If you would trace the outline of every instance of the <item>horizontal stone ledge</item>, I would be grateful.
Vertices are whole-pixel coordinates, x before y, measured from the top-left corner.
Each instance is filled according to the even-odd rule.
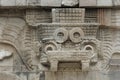
[[[100,24],[98,23],[39,23],[32,25],[37,27],[38,26],[42,26],[46,25],[51,26],[100,26]]]
[[[107,28],[116,29],[120,29],[120,26],[112,25],[107,26],[109,25],[101,25],[98,27],[103,28]]]
[[[120,0],[78,0],[78,3],[77,0],[0,0],[0,6],[3,7],[9,6],[14,7],[19,6],[17,7],[21,6],[26,7],[32,6],[47,7],[66,7],[64,6],[71,7],[87,7],[85,8],[90,7],[99,7],[97,8],[102,7],[109,7],[107,8],[116,7],[120,7]]]
[[[102,25],[99,23],[35,23],[37,24],[28,25],[34,28],[37,28],[41,26],[47,26],[45,25],[53,27],[51,26],[69,26],[67,27],[72,26],[77,26],[75,27],[80,26],[94,26],[102,28],[107,28],[116,29],[120,29],[120,26],[112,25]]]

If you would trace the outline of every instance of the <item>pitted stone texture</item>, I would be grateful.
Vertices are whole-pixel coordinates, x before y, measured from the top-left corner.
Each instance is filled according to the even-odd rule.
[[[52,6],[50,7],[54,6],[59,7],[61,6],[61,0],[48,0],[50,1],[46,0],[41,0],[41,6]]]
[[[97,0],[97,6],[104,7],[108,7],[112,6],[112,0]]]
[[[82,6],[86,7],[87,6],[96,6],[97,5],[97,1],[95,0],[79,0],[79,6],[81,7]]]
[[[65,6],[75,6],[79,3],[78,0],[62,0],[62,5]]]

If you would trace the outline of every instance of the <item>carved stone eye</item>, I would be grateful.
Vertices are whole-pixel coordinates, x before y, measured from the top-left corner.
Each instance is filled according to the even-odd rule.
[[[84,35],[84,33],[81,28],[73,28],[73,29],[69,31],[69,37],[71,41],[75,43],[79,43],[81,40],[81,39]]]
[[[56,42],[61,43],[65,42],[68,38],[68,31],[64,28],[60,28],[56,30],[55,29],[54,35],[53,33],[54,37],[55,41],[56,39]]]

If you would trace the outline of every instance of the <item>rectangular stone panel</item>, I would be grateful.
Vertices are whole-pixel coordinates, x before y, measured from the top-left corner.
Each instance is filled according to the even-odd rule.
[[[41,0],[41,6],[53,6],[60,7],[62,2],[61,0]]]
[[[1,0],[1,6],[15,6],[15,1],[17,0]]]
[[[80,8],[82,6],[96,6],[97,2],[96,0],[79,0],[79,4]]]
[[[51,14],[50,10],[46,10],[40,9],[34,10],[30,9],[32,10],[26,10],[26,21],[30,24],[43,23],[51,23],[52,21]]]
[[[55,8],[57,9],[52,9],[52,16],[53,22],[64,23],[83,23],[84,22],[85,10],[86,9],[80,8]]]
[[[97,0],[97,6],[104,7],[108,7],[112,6],[112,0]]]

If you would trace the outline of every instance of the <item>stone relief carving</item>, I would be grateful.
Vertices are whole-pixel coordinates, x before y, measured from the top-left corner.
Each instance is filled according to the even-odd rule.
[[[3,50],[1,50],[0,53],[0,60],[3,60],[4,58],[12,56],[12,52],[7,51]]]
[[[73,62],[77,62],[81,63],[81,66],[83,71],[87,71],[90,70],[90,63],[92,63],[96,64],[98,61],[98,54],[99,54],[98,50],[100,42],[99,40],[95,38],[98,27],[97,25],[93,24],[90,26],[89,24],[85,24],[71,25],[69,23],[67,24],[58,24],[52,23],[54,24],[46,24],[40,25],[40,29],[43,29],[43,31],[41,31],[41,35],[40,35],[43,42],[43,47],[43,51],[44,55],[42,54],[44,57],[41,57],[42,61],[43,60],[42,64],[45,65],[50,65],[46,67],[49,67],[51,71],[58,71],[58,66],[60,62],[68,62],[66,61]],[[76,9],[82,13],[85,11],[81,12],[81,10],[79,9]],[[58,28],[56,30],[54,26],[58,26]],[[93,34],[92,32],[89,34],[89,31],[91,31],[93,30]],[[89,35],[92,35],[92,37],[86,37]],[[51,32],[51,29],[49,27],[50,25],[52,29],[53,28]],[[53,16],[54,19],[57,17]],[[46,36],[48,38],[43,38]],[[92,29],[89,27],[93,27]],[[52,10],[55,11],[55,10],[56,9]],[[68,9],[63,9],[66,10]],[[41,36],[44,35],[43,37]],[[53,15],[55,15],[54,13]],[[82,17],[81,15],[80,17]],[[84,21],[83,19],[82,21]],[[70,12],[69,13],[70,15]],[[84,14],[83,15],[84,17]],[[45,33],[46,32],[48,33]],[[52,32],[54,33],[51,33]]]
[[[17,75],[10,73],[5,72],[1,72],[0,75],[1,80],[21,80],[20,77],[17,76]]]
[[[75,7],[82,1],[74,0],[61,0],[62,7],[69,7],[67,8],[42,8],[24,9],[20,10],[19,14],[14,15],[14,10],[9,11],[3,15],[5,13],[0,13],[0,71],[4,72],[5,71],[10,72],[10,73],[20,77],[23,80],[61,80],[59,79],[65,80],[69,80],[71,79],[76,80],[80,79],[81,80],[88,80],[90,75],[95,80],[97,79],[94,78],[94,74],[103,76],[105,76],[99,79],[103,80],[110,80],[108,74],[111,70],[115,70],[114,68],[119,67],[119,58],[120,48],[119,50],[120,45],[119,38],[120,38],[119,33],[119,9],[111,9],[97,8],[93,9],[85,8],[70,8]],[[30,5],[39,4],[39,1],[31,2],[30,0]],[[8,78],[0,76],[0,79],[8,80]],[[13,78],[9,77],[13,80],[21,80],[19,79]],[[47,3],[44,0],[43,3]],[[117,72],[120,69],[116,69]],[[68,78],[72,76],[74,78]],[[117,3],[114,4],[117,5]]]

